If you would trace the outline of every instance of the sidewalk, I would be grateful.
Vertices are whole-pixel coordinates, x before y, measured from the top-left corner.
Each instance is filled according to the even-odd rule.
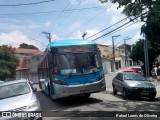
[[[155,85],[157,92],[156,98],[160,99],[160,81],[159,79],[156,87]],[[156,83],[152,82],[150,82],[154,85]]]

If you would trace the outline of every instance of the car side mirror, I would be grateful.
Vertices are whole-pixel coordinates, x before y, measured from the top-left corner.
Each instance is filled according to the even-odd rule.
[[[37,88],[33,88],[33,92],[36,92],[37,90]]]

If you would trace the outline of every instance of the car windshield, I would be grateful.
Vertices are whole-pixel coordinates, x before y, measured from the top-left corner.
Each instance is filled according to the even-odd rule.
[[[141,75],[133,73],[131,73],[127,72],[129,73],[124,73],[124,80],[131,80],[142,81],[146,81],[146,79]]]
[[[74,53],[64,54],[58,55],[54,57],[55,64],[54,69],[58,69],[56,70],[59,71],[59,74],[64,75],[74,74],[72,75],[86,74],[93,73],[99,71],[102,67],[101,63],[100,56],[98,53],[94,52],[89,52],[87,53]]]
[[[17,96],[29,93],[31,90],[27,82],[21,82],[19,83],[11,84],[3,86],[0,87],[0,99],[3,99]]]

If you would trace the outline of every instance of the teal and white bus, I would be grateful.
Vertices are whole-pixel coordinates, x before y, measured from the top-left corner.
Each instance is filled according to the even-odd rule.
[[[100,55],[100,51],[97,46],[96,43],[88,40],[80,39],[69,39],[65,40],[59,40],[51,42],[46,49],[43,57],[40,63],[38,68],[39,82],[39,86],[43,92],[47,94],[54,100],[58,98],[64,98],[64,97],[80,95],[85,97],[87,98],[93,93],[104,91],[106,90],[105,78]]]

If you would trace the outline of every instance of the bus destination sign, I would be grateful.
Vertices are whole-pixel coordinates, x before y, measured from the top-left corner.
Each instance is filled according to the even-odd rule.
[[[58,48],[58,52],[60,53],[71,52],[80,52],[93,51],[94,50],[94,46],[78,46],[74,47],[66,47]]]

